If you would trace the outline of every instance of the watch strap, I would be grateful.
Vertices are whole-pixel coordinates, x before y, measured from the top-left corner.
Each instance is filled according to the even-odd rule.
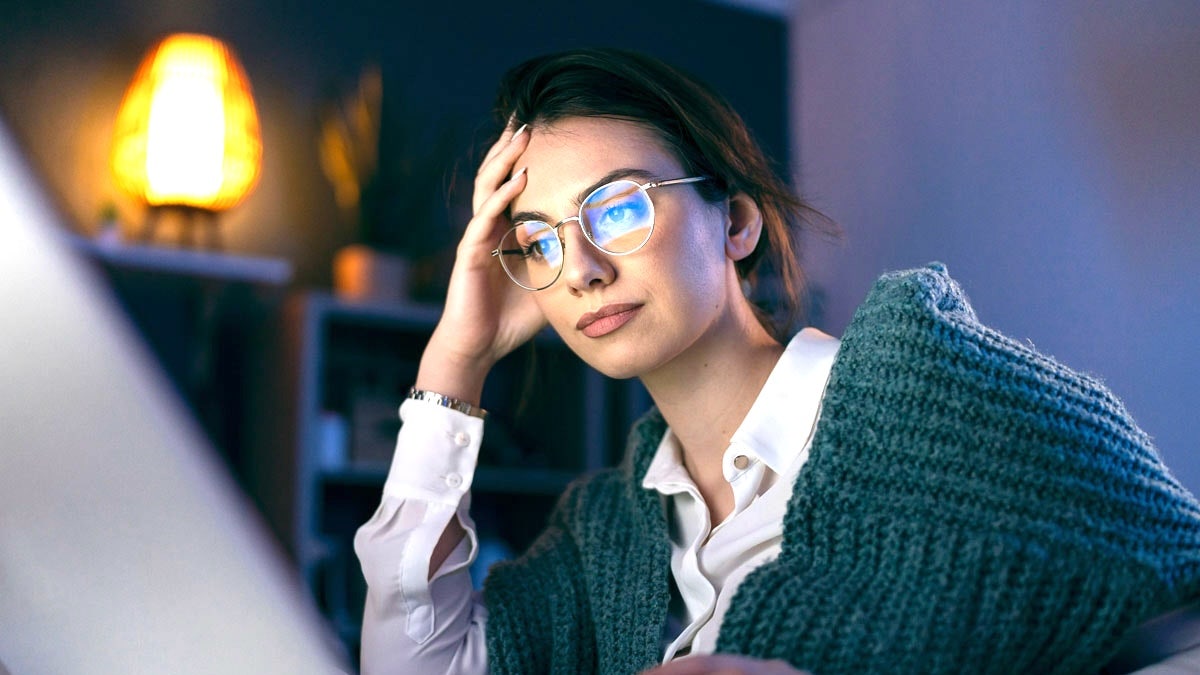
[[[468,402],[431,391],[423,390],[411,387],[407,398],[431,403],[452,409],[476,418],[486,419],[487,411]]]

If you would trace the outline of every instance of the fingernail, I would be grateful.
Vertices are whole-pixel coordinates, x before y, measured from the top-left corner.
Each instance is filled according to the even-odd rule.
[[[516,179],[526,172],[527,167],[522,167],[516,172],[515,172],[510,180],[514,180]]]
[[[520,135],[526,131],[528,124],[524,124],[515,132],[509,142],[515,141]]]

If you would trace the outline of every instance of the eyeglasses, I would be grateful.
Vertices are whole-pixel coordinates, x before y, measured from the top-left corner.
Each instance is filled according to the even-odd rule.
[[[520,287],[533,291],[548,288],[559,278],[563,265],[563,243],[559,229],[567,222],[576,221],[588,241],[603,253],[616,256],[627,255],[637,251],[647,243],[654,229],[654,206],[647,191],[654,188],[705,181],[708,177],[688,177],[640,184],[632,180],[617,180],[596,188],[581,203],[578,215],[565,218],[553,226],[541,221],[520,221],[502,237],[498,247],[491,254],[499,259],[506,274]]]

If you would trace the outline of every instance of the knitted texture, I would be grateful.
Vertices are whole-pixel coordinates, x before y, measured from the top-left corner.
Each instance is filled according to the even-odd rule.
[[[1150,442],[1105,386],[979,324],[962,291],[939,265],[881,277],[847,329],[826,389],[809,459],[799,474],[785,518],[782,554],[744,579],[723,621],[717,650],[787,660],[822,675],[845,673],[1093,673],[1108,660],[1130,627],[1200,595],[1200,504],[1170,476]],[[573,486],[561,501],[543,538],[520,560],[496,570],[487,583],[489,657],[495,672],[634,672],[660,659],[658,637],[666,615],[669,550],[664,512],[659,495],[638,487],[663,431],[662,417],[652,412],[632,431],[626,466]]]
[[[623,467],[599,473],[569,486],[552,513],[546,529],[518,561],[495,564],[485,581],[484,599],[489,611],[487,626],[487,651],[492,673],[553,673],[563,675],[589,672],[631,674],[659,663],[662,657],[660,640],[668,609],[670,550],[665,512],[659,494],[639,486],[667,425],[654,409],[633,427]]]

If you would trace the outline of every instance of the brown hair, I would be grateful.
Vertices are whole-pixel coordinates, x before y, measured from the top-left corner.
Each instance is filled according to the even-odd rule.
[[[760,321],[777,339],[784,340],[803,314],[805,288],[798,237],[800,229],[817,229],[831,234],[837,231],[833,223],[802,201],[778,175],[740,117],[718,93],[696,79],[663,62],[640,53],[604,48],[576,50],[533,58],[511,69],[501,80],[493,112],[500,128],[514,118],[516,123],[550,123],[570,117],[606,117],[632,121],[653,130],[678,159],[688,175],[704,175],[712,179],[692,185],[705,200],[716,203],[736,193],[743,192],[757,203],[763,216],[764,231],[753,253],[737,263],[738,274],[759,294],[760,273],[778,278],[778,291],[766,293],[771,313],[756,305]]]

